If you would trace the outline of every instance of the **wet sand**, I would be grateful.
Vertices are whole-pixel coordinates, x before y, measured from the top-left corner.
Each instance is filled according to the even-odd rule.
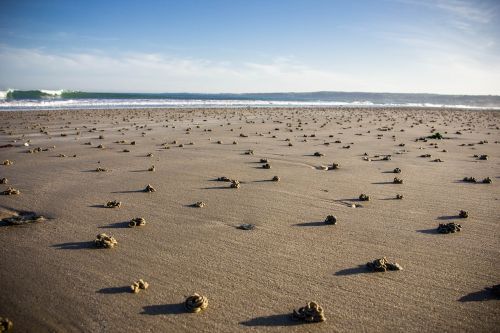
[[[0,163],[10,159],[12,165],[0,165],[1,192],[12,186],[22,192],[17,195],[0,195],[0,219],[28,210],[47,217],[44,221],[22,226],[0,225],[0,276],[3,286],[0,296],[0,316],[13,320],[15,332],[188,332],[284,331],[289,332],[385,332],[494,332],[500,325],[500,300],[487,288],[500,283],[500,148],[500,112],[432,109],[356,109],[352,108],[312,109],[203,109],[0,112]],[[324,309],[327,322],[303,325],[291,320],[291,311],[316,300]],[[209,308],[197,314],[186,313],[182,304],[185,297],[197,292],[209,298]],[[364,264],[384,256],[404,267],[399,272],[370,273]],[[119,244],[111,249],[97,249],[93,241],[100,232],[114,236]],[[458,222],[463,230],[452,234],[437,234],[438,224]],[[129,286],[142,277],[150,286],[136,295],[130,292]],[[128,229],[128,220],[143,216],[147,225]],[[240,181],[240,188],[230,188],[230,183],[215,180],[222,176]],[[327,215],[334,215],[338,223],[329,226],[323,222]],[[446,139],[416,140],[440,132]],[[106,201],[121,201],[119,208],[105,208]],[[236,228],[243,223],[256,225],[252,231]],[[370,196],[370,201],[361,202],[357,199],[362,192]],[[334,162],[341,166],[335,170],[321,170]],[[459,210],[468,210],[469,218],[458,218]],[[463,177],[476,177],[477,183],[464,182]],[[267,159],[271,169],[264,169],[260,159]],[[149,193],[143,191],[149,183],[157,191]],[[393,184],[394,176],[404,180],[403,184]],[[205,202],[204,208],[192,207],[195,202]],[[489,176],[492,184],[480,183]],[[105,172],[96,172],[97,167],[109,169]]]

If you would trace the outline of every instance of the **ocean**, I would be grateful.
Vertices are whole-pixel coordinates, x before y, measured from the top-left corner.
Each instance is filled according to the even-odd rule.
[[[228,93],[214,94],[184,93],[115,93],[60,90],[11,90],[0,91],[0,111],[25,110],[89,109],[146,108],[218,108],[241,107],[330,107],[334,106],[353,107],[416,107],[488,109],[500,110],[500,96],[494,95],[450,95],[428,94],[388,93],[343,92],[325,92],[289,93],[252,93],[232,94]]]

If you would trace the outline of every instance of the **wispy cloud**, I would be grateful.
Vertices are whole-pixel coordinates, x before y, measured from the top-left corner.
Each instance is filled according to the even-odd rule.
[[[481,90],[485,93],[500,94],[500,88],[496,87],[500,82],[500,52],[499,47],[500,29],[497,25],[500,12],[500,3],[494,1],[468,0],[391,0],[393,1],[425,10],[426,15],[420,18],[424,24],[400,24],[398,28],[379,34],[380,38],[388,40],[395,45],[399,46],[412,56],[412,66],[421,72],[415,79],[420,80],[420,76],[426,76],[428,80],[428,87],[439,89],[436,85],[446,86],[448,89],[457,91],[460,87],[466,93]]]
[[[427,9],[432,12],[439,14],[440,18],[438,23],[443,27],[447,26],[467,34],[472,35],[490,29],[496,30],[494,26],[499,24],[498,19],[500,15],[500,2],[488,0],[391,0],[396,2]]]
[[[109,53],[98,51],[79,53],[56,53],[45,49],[17,48],[0,44],[0,88],[35,89],[69,89],[89,91],[186,92],[264,92],[338,90],[349,91],[462,93],[469,94],[499,94],[500,80],[500,65],[484,64],[471,58],[428,45],[423,41],[409,39],[398,41],[427,49],[434,47],[434,52],[421,52],[410,67],[394,68],[389,72],[362,63],[359,71],[333,71],[308,65],[291,57],[278,57],[270,58],[266,61],[252,62],[215,61],[201,58],[181,57],[157,53]]]
[[[451,14],[461,18],[462,19],[474,22],[483,23],[489,23],[493,18],[498,6],[493,6],[491,2],[489,4],[488,2],[482,3],[479,1],[449,0],[439,0],[434,2],[434,6]],[[428,5],[432,5],[432,2],[423,1]]]
[[[135,53],[109,54],[102,52],[72,53],[54,53],[41,49],[31,49],[15,48],[4,45],[0,47],[0,69],[2,76],[0,83],[3,87],[28,88],[59,88],[108,91],[173,91],[218,92],[285,91],[307,91],[324,89],[337,90],[346,87],[354,88],[357,81],[336,73],[315,69],[288,58],[280,57],[271,59],[266,63],[248,62],[237,63],[225,61],[213,61],[197,58],[183,58],[155,53]]]
[[[432,9],[440,10],[448,14],[464,20],[479,23],[489,23],[498,11],[499,5],[491,1],[467,0],[393,0],[396,2],[418,6],[423,6]]]

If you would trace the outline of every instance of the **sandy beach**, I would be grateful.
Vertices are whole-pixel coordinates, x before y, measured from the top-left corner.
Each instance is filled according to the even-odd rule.
[[[45,219],[21,225],[0,224],[0,277],[3,286],[0,295],[0,316],[12,320],[15,332],[365,332],[495,332],[500,328],[500,299],[490,288],[500,283],[500,111],[396,108],[338,108],[284,108],[95,110],[0,112],[0,178],[6,178],[0,190],[17,189],[20,194],[0,195],[0,220],[31,211]],[[291,312],[314,300],[324,308],[325,322],[309,324],[291,320]],[[184,299],[195,292],[208,297],[208,308],[198,313],[188,313],[184,307]],[[365,263],[384,257],[404,268],[400,271],[370,272]],[[118,244],[110,249],[96,247],[94,241],[101,232],[114,237]],[[438,224],[460,223],[461,232],[438,234]],[[129,286],[140,278],[148,282],[150,287],[134,295]],[[128,228],[130,219],[143,217],[147,225]],[[220,176],[239,181],[239,188],[232,188],[230,182],[217,180]],[[334,226],[323,223],[328,215],[337,217]],[[121,201],[120,208],[106,208],[106,202]],[[253,230],[239,230],[240,224],[253,224]],[[370,195],[370,201],[359,201],[360,194]],[[465,182],[464,177],[475,177],[477,183]],[[459,218],[460,210],[468,212],[468,218]],[[444,139],[427,138],[439,132]],[[143,191],[149,183],[156,191]],[[402,184],[394,184],[394,177],[404,180]],[[199,201],[206,204],[201,208],[192,206]],[[327,168],[334,163],[340,164],[337,169]]]

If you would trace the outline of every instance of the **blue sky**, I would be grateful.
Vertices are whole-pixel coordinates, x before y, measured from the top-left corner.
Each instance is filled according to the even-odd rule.
[[[0,89],[63,89],[93,91],[174,92],[262,92],[331,90],[338,91],[421,92],[463,94],[500,94],[500,0],[380,0],[336,1],[317,0],[137,1],[42,1],[0,0]]]

